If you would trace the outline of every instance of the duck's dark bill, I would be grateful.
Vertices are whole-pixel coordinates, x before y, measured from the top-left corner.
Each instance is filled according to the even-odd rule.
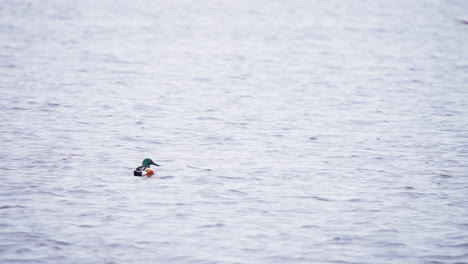
[[[160,165],[154,162],[151,163],[156,166],[160,166]]]

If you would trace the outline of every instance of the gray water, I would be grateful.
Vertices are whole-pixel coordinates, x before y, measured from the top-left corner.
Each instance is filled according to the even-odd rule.
[[[0,263],[139,263],[282,263],[468,263],[468,24],[468,0],[317,1],[233,0],[135,1],[1,0],[0,11]],[[132,177],[132,171],[147,156],[162,165],[152,178]]]

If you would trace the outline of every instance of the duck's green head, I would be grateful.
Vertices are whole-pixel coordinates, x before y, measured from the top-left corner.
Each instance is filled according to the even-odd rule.
[[[150,167],[150,165],[161,166],[157,164],[150,159],[148,158],[146,159],[144,159],[142,163],[142,165],[146,167]]]

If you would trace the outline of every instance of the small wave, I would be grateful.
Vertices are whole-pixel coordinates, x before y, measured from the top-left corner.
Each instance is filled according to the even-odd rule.
[[[173,179],[176,177],[172,176],[157,176],[157,174],[155,178],[160,179],[168,180],[169,179]]]
[[[326,198],[318,196],[313,196],[312,198],[319,201],[330,202],[333,200]]]
[[[446,174],[439,174],[438,176],[441,178],[445,179],[449,179],[454,177],[454,176]]]
[[[236,193],[237,194],[248,195],[248,193],[240,191],[233,189],[229,189],[229,192]]]
[[[302,228],[307,229],[318,228],[322,228],[320,226],[316,225],[303,225],[299,227]]]
[[[7,206],[2,206],[1,205],[0,210],[3,209],[7,209],[22,208],[27,208],[24,206],[19,205],[11,206],[5,205]]]
[[[211,228],[224,227],[225,225],[221,223],[216,223],[218,224],[212,224],[197,226],[200,228]]]
[[[187,165],[186,167],[188,168],[195,169],[202,171],[212,171],[212,170],[208,168],[209,169],[205,168],[201,168]]]
[[[440,247],[458,248],[468,248],[468,242],[461,242],[463,243],[449,244],[450,245],[444,244],[439,244]]]

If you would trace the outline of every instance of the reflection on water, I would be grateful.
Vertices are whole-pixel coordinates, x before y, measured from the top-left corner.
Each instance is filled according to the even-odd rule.
[[[25,0],[0,2],[0,132],[1,152],[0,257],[1,263],[467,263],[468,259],[467,147],[467,50],[466,1],[326,1],[217,1],[109,1],[87,2]],[[132,172],[147,156],[162,165],[151,179],[132,177]]]

